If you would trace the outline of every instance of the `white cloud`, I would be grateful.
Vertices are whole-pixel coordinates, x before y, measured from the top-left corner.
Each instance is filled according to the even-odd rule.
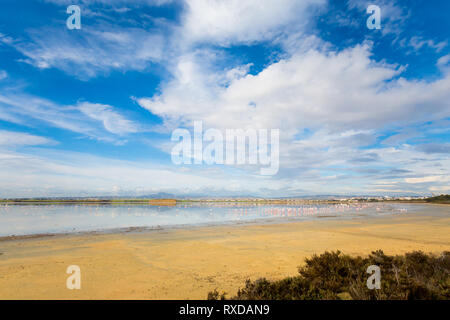
[[[64,5],[81,4],[85,6],[96,5],[100,4],[105,5],[113,6],[122,5],[144,5],[159,6],[173,2],[175,0],[44,0],[45,2],[58,4],[59,5]]]
[[[109,142],[120,143],[116,136],[137,132],[138,128],[137,124],[121,115],[111,106],[86,102],[83,102],[75,106],[67,106],[56,104],[51,101],[34,96],[21,93],[12,93],[8,94],[0,95],[0,120],[3,120],[27,126],[34,126],[42,122],[48,125],[81,134],[85,136]]]
[[[427,46],[433,49],[438,53],[442,51],[448,44],[448,42],[446,41],[442,41],[437,43],[433,40],[429,39],[424,39],[421,37],[417,36],[413,36],[409,41],[409,45],[411,46],[417,51],[424,47],[425,46]]]
[[[448,54],[443,56],[438,59],[437,64],[438,68],[439,68],[444,71],[446,71],[450,69],[450,64],[449,66],[450,58],[450,54]]]
[[[136,28],[127,28],[101,23],[94,26],[84,25],[82,31],[76,34],[72,31],[61,28],[47,27],[29,31],[30,39],[26,41],[17,39],[9,43],[26,57],[22,61],[31,64],[40,69],[57,68],[69,74],[74,75],[83,80],[87,80],[98,75],[104,75],[113,70],[125,71],[130,70],[144,71],[153,63],[159,62],[163,56],[164,39],[163,35],[154,32]]]
[[[310,15],[310,10],[314,9],[314,6],[326,4],[325,0],[267,0],[262,3],[258,0],[248,0],[244,1],[238,0],[186,0],[187,9],[183,17],[183,33],[184,37],[193,41],[207,41],[211,43],[228,44],[238,42],[250,42],[271,39],[287,28],[294,29],[305,25]]]
[[[449,181],[449,179],[442,176],[425,176],[427,177],[413,178],[407,178],[406,177],[405,182],[414,184],[417,183],[435,182],[438,181]]]
[[[92,6],[100,3],[106,5],[115,6],[123,4],[136,5],[162,5],[171,1],[157,1],[145,0],[126,3],[122,1],[85,0],[80,2],[84,4],[86,13],[100,15],[94,24],[89,20],[83,23],[80,32],[73,31],[58,27],[50,27],[28,30],[28,39],[18,39],[2,35],[0,41],[13,47],[25,56],[22,61],[41,69],[58,68],[83,80],[107,74],[113,69],[124,72],[130,70],[145,71],[154,63],[169,64],[171,59],[191,50],[199,42],[206,41],[223,45],[235,43],[273,40],[277,37],[285,38],[294,30],[298,33],[308,22],[313,9],[325,4],[326,0],[273,0],[265,1],[263,6],[259,0],[242,1],[238,0],[186,0],[180,26],[174,21],[161,21],[156,18],[156,25],[164,24],[165,31],[155,26],[151,29],[135,27],[127,20],[112,24],[108,12],[92,12]],[[60,5],[66,4],[66,0],[50,0]]]
[[[91,118],[102,122],[106,130],[112,133],[116,134],[121,135],[129,133],[134,133],[138,131],[137,125],[133,122],[125,118],[113,110],[113,107],[107,105],[84,102],[85,103],[81,103],[77,106],[80,110],[82,112]]]
[[[440,192],[445,193],[443,192],[448,193],[450,190],[450,185],[446,185],[448,186],[443,186],[431,187],[429,188],[431,192]]]
[[[7,78],[8,76],[7,72],[3,70],[0,70],[0,80],[3,80]]]
[[[203,120],[207,125],[218,128],[229,128],[233,127],[282,128],[286,136],[291,137],[304,128],[317,129],[324,127],[330,130],[345,130],[349,127],[356,129],[376,129],[394,122],[406,124],[418,121],[442,119],[450,115],[449,98],[450,77],[432,82],[411,81],[398,77],[402,69],[376,62],[370,59],[370,46],[365,45],[347,49],[341,52],[325,52],[313,50],[296,54],[272,64],[256,75],[240,75],[223,85],[224,80],[221,72],[214,72],[204,60],[192,55],[181,57],[173,73],[176,78],[162,86],[161,94],[139,99],[138,104],[164,119],[168,125],[183,123],[188,124],[196,120]]]
[[[237,43],[281,39],[292,41],[289,36],[292,32],[299,33],[308,22],[315,9],[325,4],[326,0],[270,0],[261,5],[260,1],[254,0],[243,1],[235,0],[224,1],[220,0],[186,0],[181,20],[181,26],[177,26],[177,22],[154,18],[157,26],[151,29],[134,26],[129,20],[111,24],[111,19],[108,12],[94,12],[99,16],[92,25],[90,19],[83,23],[80,32],[73,31],[58,27],[46,27],[28,30],[28,37],[21,39],[0,34],[0,41],[13,47],[25,56],[22,61],[41,69],[56,68],[84,80],[107,74],[113,69],[124,72],[130,70],[145,71],[154,63],[169,64],[170,60],[192,50],[192,46],[204,41],[222,45]],[[126,2],[117,0],[113,2],[86,0],[81,1],[86,7],[87,14],[94,14],[92,6],[100,3],[113,6],[119,5]],[[128,5],[162,5],[171,1],[143,1],[131,1]],[[52,0],[52,2],[62,5],[66,0]],[[157,27],[162,24],[165,30]]]
[[[163,119],[167,130],[180,126],[190,126],[195,120],[202,120],[205,128],[281,128],[280,158],[280,172],[273,180],[279,180],[285,191],[295,193],[301,190],[341,191],[352,193],[372,193],[380,189],[376,184],[377,180],[393,182],[392,193],[402,189],[421,193],[432,184],[446,183],[441,181],[412,186],[403,179],[417,179],[424,175],[441,175],[447,173],[446,166],[449,162],[444,155],[429,154],[409,145],[398,145],[407,136],[395,142],[393,137],[389,142],[390,146],[381,148],[366,148],[376,142],[379,130],[392,126],[403,127],[450,117],[449,99],[450,76],[430,82],[405,79],[401,77],[402,67],[377,62],[371,59],[371,45],[360,45],[338,52],[323,49],[328,47],[322,45],[317,49],[293,51],[292,55],[271,64],[255,75],[239,72],[223,70],[217,71],[214,66],[215,56],[199,52],[182,56],[173,67],[173,79],[161,86],[161,93],[148,98],[136,99],[140,105]],[[308,130],[309,134],[302,137],[303,130]],[[404,182],[396,185],[399,179]]]
[[[395,37],[394,42],[398,40],[400,36],[403,32],[405,28],[406,22],[410,17],[411,13],[407,6],[402,6],[401,2],[389,0],[379,0],[375,2],[368,0],[360,1],[362,0],[348,0],[348,5],[349,9],[356,9],[360,10],[362,14],[368,16],[366,10],[369,5],[374,4],[380,7],[381,11],[381,31],[382,35],[394,35]]]
[[[142,162],[134,162],[110,159],[105,157],[98,157],[86,154],[63,151],[54,151],[44,150],[40,155],[12,152],[0,152],[0,193],[2,197],[43,196],[54,196],[69,195],[73,196],[102,195],[117,195],[117,186],[120,186],[122,195],[146,195],[161,192],[171,192],[181,195],[208,191],[213,195],[215,190],[223,190],[239,192],[243,189],[257,193],[260,187],[258,180],[245,179],[241,176],[236,179],[230,175],[226,178],[219,173],[209,170],[205,170],[194,172],[184,171],[179,168],[154,164],[150,161]]]
[[[246,170],[223,170],[219,167],[184,167],[156,164],[149,159],[145,161],[130,161],[116,160],[79,153],[46,149],[30,154],[0,150],[0,192],[4,197],[13,196],[57,196],[118,195],[116,186],[120,186],[120,195],[142,195],[160,192],[167,192],[179,195],[193,194],[224,195],[231,194],[236,195],[249,194],[267,196],[286,196],[315,193],[328,194],[363,194],[386,193],[391,194],[399,192],[420,194],[446,188],[448,181],[442,169],[450,166],[450,159],[446,158],[439,160],[430,155],[424,155],[407,146],[400,148],[371,149],[363,151],[347,146],[335,136],[330,144],[320,136],[305,140],[298,152],[291,155],[291,160],[296,161],[304,167],[296,167],[286,175],[276,179],[258,176]],[[346,161],[356,156],[362,156],[377,153],[374,164],[386,168],[396,168],[365,174],[361,169],[368,169],[362,165],[349,166]],[[339,170],[325,176],[320,170],[332,170],[333,165],[338,165]],[[358,132],[350,132],[340,135],[345,138],[356,136]],[[417,183],[403,182],[405,177]],[[328,146],[330,150],[322,150],[324,145]],[[422,180],[423,177],[441,177]],[[400,167],[410,169],[401,171]]]
[[[12,131],[0,130],[0,147],[8,147],[25,146],[48,145],[56,143],[51,139],[26,133]]]
[[[166,38],[157,30],[147,30],[107,24],[103,20],[95,26],[83,25],[83,32],[76,37],[66,30],[45,29],[29,31],[31,43],[0,34],[0,41],[14,47],[25,55],[27,62],[39,68],[57,68],[85,80],[115,70],[148,70],[152,63],[163,63],[173,77],[161,84],[157,95],[136,99],[141,106],[163,119],[166,132],[180,125],[191,125],[193,121],[202,120],[206,128],[281,128],[281,172],[270,180],[270,195],[295,195],[309,193],[423,192],[446,188],[450,161],[444,151],[449,148],[431,144],[423,148],[405,143],[416,132],[403,132],[384,140],[382,147],[371,147],[380,136],[380,129],[412,125],[450,117],[450,75],[430,82],[401,78],[403,67],[373,60],[369,43],[352,47],[342,51],[333,51],[330,45],[315,37],[307,37],[302,29],[315,8],[324,5],[325,1],[266,1],[262,6],[260,1],[188,0],[179,27],[169,26],[170,35]],[[76,162],[71,154],[34,156],[9,152],[0,155],[0,187],[10,186],[23,191],[28,184],[36,195],[43,180],[53,195],[83,190],[91,194],[107,194],[114,191],[118,185],[132,194],[136,192],[180,192],[190,186],[189,192],[207,190],[209,194],[227,192],[263,193],[268,181],[254,174],[255,169],[247,167],[229,168],[216,167],[188,168],[161,167],[134,162],[116,161],[80,155]],[[0,119],[33,126],[39,121],[101,140],[117,141],[117,137],[137,132],[140,128],[110,105],[83,102],[70,106],[63,106],[32,96],[21,94],[0,94]],[[225,46],[232,44],[251,43],[265,40],[280,45],[286,51],[257,74],[249,74],[250,65],[234,65],[224,70],[219,62],[225,53],[202,44]],[[404,8],[382,1],[382,33],[399,35],[408,12]],[[410,43],[419,49],[428,46],[440,51],[445,43],[416,38]],[[444,55],[436,64],[441,67],[449,61]],[[168,152],[171,146],[161,143],[160,148]],[[123,1],[117,0],[109,4],[121,6]],[[85,0],[85,5],[102,2]],[[66,0],[51,0],[62,5]],[[22,173],[23,181],[17,178],[18,173]],[[148,4],[145,0],[132,3]],[[38,138],[26,137],[30,141]]]

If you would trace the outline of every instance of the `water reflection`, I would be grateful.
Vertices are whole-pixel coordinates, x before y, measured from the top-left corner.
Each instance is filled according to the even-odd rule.
[[[190,225],[231,223],[235,222],[268,220],[267,222],[275,221],[294,220],[306,220],[322,218],[330,218],[337,219],[361,216],[377,216],[389,214],[403,214],[421,206],[408,204],[382,203],[324,204],[285,205],[230,202],[191,202],[168,206],[130,205],[10,205],[4,204],[0,205],[0,236],[89,231],[136,227],[153,228]]]

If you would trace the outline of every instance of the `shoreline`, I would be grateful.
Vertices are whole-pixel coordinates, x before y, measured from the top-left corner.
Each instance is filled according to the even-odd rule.
[[[401,199],[347,199],[343,200],[337,199],[300,199],[296,198],[282,199],[261,199],[257,198],[243,199],[178,199],[174,198],[166,199],[130,199],[124,198],[104,199],[100,198],[72,199],[56,199],[51,198],[47,199],[0,199],[0,204],[21,205],[110,205],[134,205],[163,206],[173,206],[181,204],[215,204],[219,203],[224,204],[251,204],[262,205],[281,204],[285,205],[318,204],[332,204],[365,203],[396,203],[437,204],[450,205],[449,201],[428,201],[425,199],[413,199],[409,200]]]
[[[319,219],[279,224],[215,226],[170,230],[165,229],[148,232],[128,232],[104,234],[70,234],[37,238],[19,239],[0,242],[0,299],[206,299],[207,293],[217,288],[224,290],[231,296],[244,285],[246,279],[254,280],[258,278],[279,279],[296,274],[298,266],[303,264],[306,257],[326,251],[338,250],[351,255],[365,255],[380,248],[387,254],[400,254],[417,250],[434,253],[450,251],[450,213],[445,206],[430,206],[434,213],[417,212],[360,219],[341,220]],[[66,270],[69,265],[80,265],[82,276],[82,290],[68,290],[66,286]]]
[[[139,233],[143,234],[158,231],[187,230],[191,230],[218,227],[234,227],[257,226],[285,224],[309,222],[321,219],[338,220],[368,219],[373,218],[378,218],[375,216],[353,216],[349,217],[329,216],[316,216],[315,219],[306,219],[302,220],[293,218],[288,218],[281,220],[278,218],[273,218],[238,221],[227,221],[219,223],[211,223],[168,225],[157,227],[137,227],[135,226],[123,228],[117,228],[98,230],[71,232],[47,233],[42,233],[18,235],[0,236],[0,243],[2,242],[32,239],[39,239],[72,236],[116,235],[124,233]]]
[[[386,215],[360,215],[356,214],[352,215],[337,215],[317,215],[302,217],[293,217],[275,218],[271,217],[246,220],[233,220],[217,222],[218,223],[211,222],[191,224],[180,224],[149,226],[134,226],[114,228],[89,230],[61,232],[49,232],[30,234],[24,234],[0,236],[0,242],[9,241],[31,239],[36,239],[50,237],[61,237],[71,235],[75,235],[84,236],[102,234],[115,234],[137,232],[141,233],[157,231],[158,230],[187,230],[195,228],[200,228],[222,226],[237,226],[278,224],[297,223],[319,220],[343,220],[364,219],[381,218]],[[446,204],[421,203],[417,203],[421,205],[450,206]],[[400,213],[391,213],[387,216],[393,215],[397,215]]]

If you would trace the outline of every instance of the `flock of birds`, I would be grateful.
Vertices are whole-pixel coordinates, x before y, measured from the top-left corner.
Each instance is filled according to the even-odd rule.
[[[236,216],[248,216],[250,215],[255,216],[278,217],[299,217],[312,216],[333,217],[347,214],[356,213],[354,214],[365,212],[369,213],[373,212],[380,213],[385,213],[389,212],[394,213],[406,213],[408,208],[394,208],[390,206],[381,204],[375,204],[366,203],[364,204],[337,204],[331,205],[293,206],[295,207],[287,206],[263,207],[237,208],[231,209],[231,213]]]
[[[329,204],[305,205],[261,205],[235,204],[233,207],[228,204],[221,206],[217,202],[212,204],[188,205],[179,205],[174,207],[122,206],[113,207],[109,206],[91,206],[75,205],[62,207],[57,205],[39,206],[13,206],[6,204],[0,206],[0,214],[17,214],[26,216],[31,215],[39,215],[43,218],[50,218],[54,214],[69,214],[73,217],[79,215],[80,218],[88,216],[116,218],[118,215],[125,216],[144,217],[159,216],[163,216],[175,218],[183,217],[188,219],[190,215],[200,216],[204,216],[206,220],[218,220],[222,219],[229,220],[239,220],[243,218],[263,218],[286,217],[336,217],[352,215],[372,215],[388,213],[407,213],[407,208],[381,203],[351,203]]]

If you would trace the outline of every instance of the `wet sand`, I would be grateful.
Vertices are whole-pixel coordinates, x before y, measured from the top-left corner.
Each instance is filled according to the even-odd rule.
[[[0,240],[0,299],[205,299],[208,291],[218,288],[232,295],[243,285],[246,279],[266,278],[277,279],[297,273],[297,267],[303,263],[305,257],[328,250],[340,250],[351,255],[365,255],[376,249],[381,249],[388,254],[398,254],[415,250],[437,253],[450,250],[450,206],[433,206],[437,214],[410,213],[348,220],[329,220],[325,219],[279,224],[222,226],[120,233],[61,235]],[[69,265],[78,265],[81,269],[81,290],[67,290],[66,285],[66,270]]]

